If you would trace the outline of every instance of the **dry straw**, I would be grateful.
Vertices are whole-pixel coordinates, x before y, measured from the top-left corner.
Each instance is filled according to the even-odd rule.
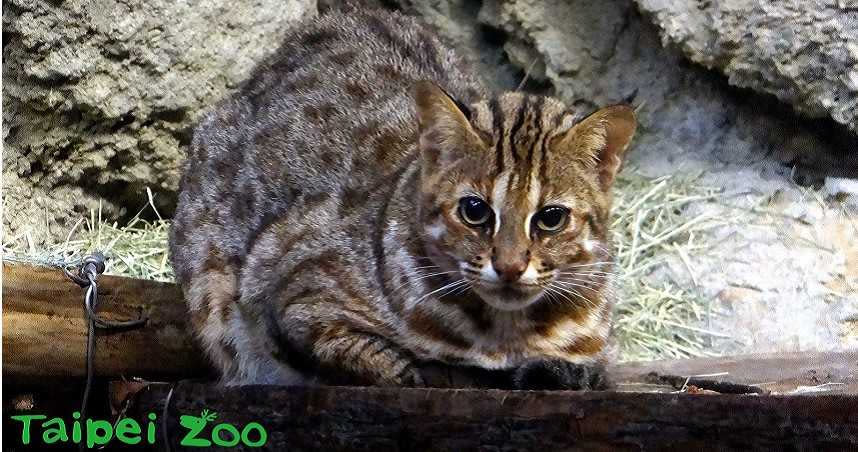
[[[152,208],[158,220],[148,221],[141,218],[145,210],[141,210],[132,220],[121,226],[115,222],[108,222],[103,220],[100,209],[91,211],[89,217],[80,218],[68,232],[64,241],[41,248],[34,246],[28,230],[16,236],[4,237],[3,250],[3,259],[23,261],[37,264],[54,266],[74,264],[95,251],[102,251],[107,258],[106,274],[119,275],[161,281],[173,281],[173,273],[168,261],[167,242],[169,222],[161,218],[151,203],[145,208]]]
[[[721,196],[721,191],[696,184],[698,177],[688,176],[684,177],[668,176],[653,179],[642,177],[630,170],[622,173],[616,185],[612,227],[617,253],[617,269],[619,280],[616,328],[621,360],[640,360],[708,355],[713,354],[709,346],[711,338],[724,336],[703,327],[713,315],[711,301],[703,299],[696,291],[697,275],[691,256],[704,250],[709,246],[700,238],[703,231],[718,225],[721,221],[707,215],[691,215],[689,207],[696,203],[713,201]],[[675,258],[682,263],[692,282],[692,287],[681,287],[668,277],[649,277],[653,272],[663,266],[669,258]]]

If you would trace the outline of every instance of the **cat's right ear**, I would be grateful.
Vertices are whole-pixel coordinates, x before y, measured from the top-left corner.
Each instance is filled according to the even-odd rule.
[[[469,112],[466,106],[458,102],[446,93],[442,88],[430,81],[419,81],[415,87],[415,99],[419,133],[419,142],[421,151],[430,155],[433,159],[450,160],[464,156],[464,153],[477,147],[481,140],[469,122]]]

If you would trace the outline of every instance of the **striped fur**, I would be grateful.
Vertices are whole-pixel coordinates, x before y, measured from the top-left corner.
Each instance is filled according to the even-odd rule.
[[[419,362],[434,361],[495,369],[514,368],[535,359],[555,358],[582,363],[603,360],[610,331],[612,256],[609,234],[610,186],[634,129],[634,116],[628,107],[608,107],[585,118],[555,99],[514,93],[490,96],[456,56],[410,17],[380,12],[323,15],[300,26],[232,97],[221,102],[197,127],[185,167],[170,243],[172,258],[198,337],[227,383],[294,383],[305,380],[390,385],[422,385]],[[464,224],[458,210],[463,196],[478,196],[490,204],[498,220],[491,228],[477,229]],[[568,208],[571,219],[561,231],[547,235],[533,229],[534,212],[550,204]],[[496,270],[514,266],[521,271],[520,279],[503,286]]]

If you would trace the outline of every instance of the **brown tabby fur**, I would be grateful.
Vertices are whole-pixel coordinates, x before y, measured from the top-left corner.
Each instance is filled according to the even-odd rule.
[[[612,250],[609,238],[610,186],[635,127],[634,113],[626,106],[607,107],[585,118],[553,98],[512,93],[490,96],[456,56],[410,17],[382,12],[332,13],[300,25],[233,96],[220,104],[197,127],[185,167],[171,239],[172,260],[189,305],[192,321],[206,350],[228,383],[292,383],[309,379],[389,385],[423,385],[418,362],[429,361],[507,370],[535,360],[556,358],[577,363],[602,361],[611,327]],[[457,210],[462,196],[478,196],[492,206],[496,220],[491,229],[465,226]],[[570,212],[569,224],[556,234],[533,230],[531,215],[547,205],[565,206]],[[498,282],[498,271],[522,275],[506,287]]]

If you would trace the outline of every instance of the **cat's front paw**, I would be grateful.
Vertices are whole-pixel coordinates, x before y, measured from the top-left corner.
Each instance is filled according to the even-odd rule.
[[[513,376],[513,381],[515,389],[530,390],[606,390],[612,387],[605,374],[604,366],[600,364],[578,364],[558,359],[534,360],[524,364],[515,370]]]
[[[377,383],[378,385],[385,386],[412,387],[423,387],[427,386],[426,381],[421,370],[414,365],[408,364],[399,371],[392,375],[387,376]]]

